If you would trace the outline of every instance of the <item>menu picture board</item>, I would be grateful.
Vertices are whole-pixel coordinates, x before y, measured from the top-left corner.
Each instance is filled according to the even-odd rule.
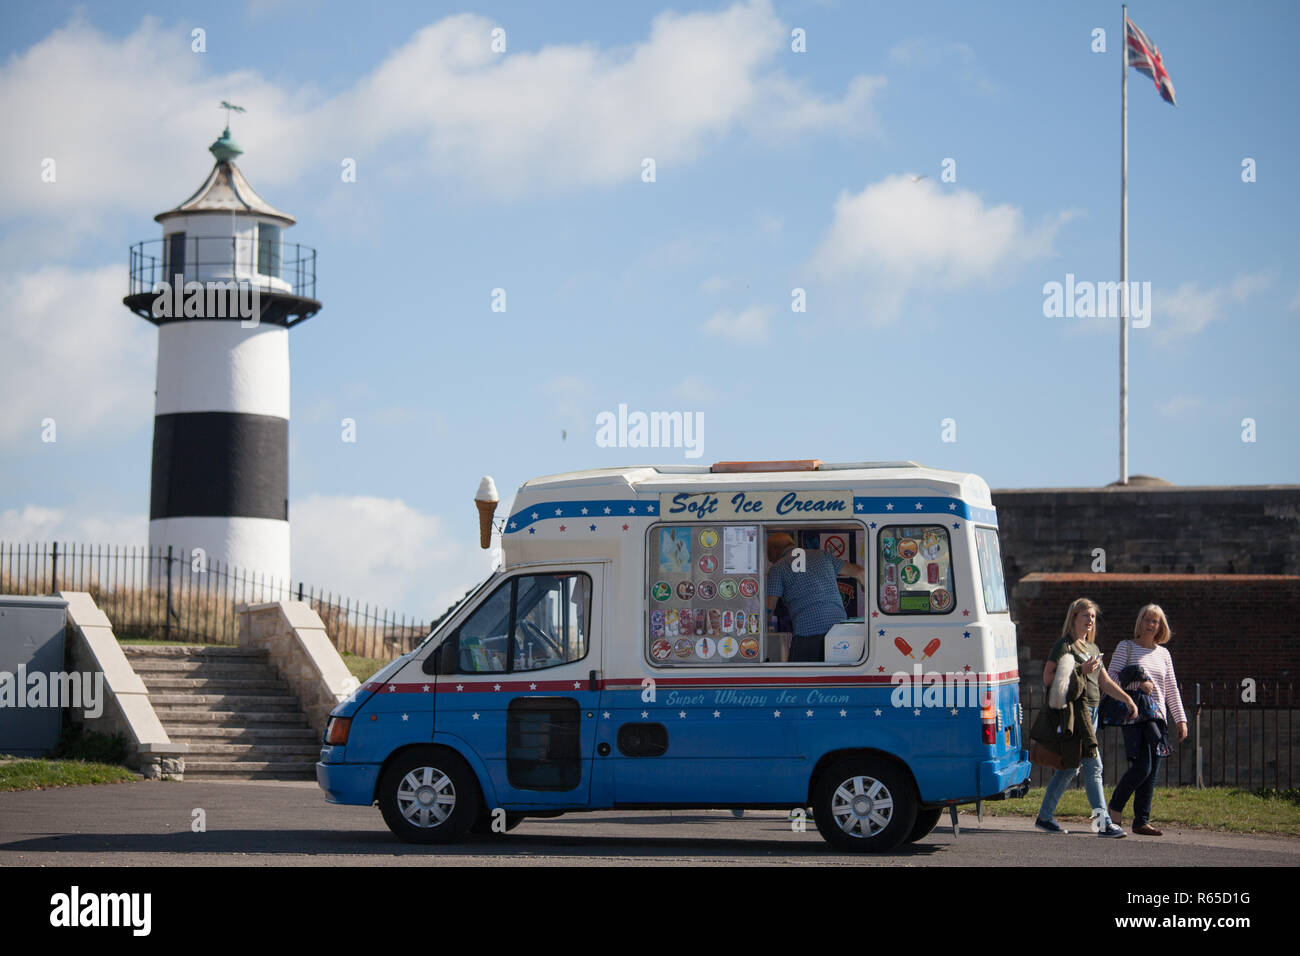
[[[955,605],[950,542],[946,528],[938,525],[927,526],[889,526],[881,529],[878,538],[878,609],[884,614],[947,614]]]
[[[650,530],[647,559],[648,591],[647,651],[651,660],[659,665],[729,665],[761,662],[763,635],[762,598],[758,559],[761,535],[757,525],[717,525],[661,526]]]

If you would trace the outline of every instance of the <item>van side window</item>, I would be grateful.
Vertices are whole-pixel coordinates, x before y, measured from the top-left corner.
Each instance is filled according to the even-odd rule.
[[[580,660],[587,655],[591,588],[590,576],[580,573],[518,575],[505,582],[464,621],[443,645],[441,673],[501,673],[542,670]]]
[[[950,539],[946,528],[940,525],[910,526],[893,525],[882,528],[878,535],[878,584],[877,595],[880,612],[887,614],[948,614],[955,607],[955,593],[952,568]]]
[[[996,529],[979,526],[976,530],[976,544],[985,608],[988,613],[999,613],[1008,611],[1000,547]]]

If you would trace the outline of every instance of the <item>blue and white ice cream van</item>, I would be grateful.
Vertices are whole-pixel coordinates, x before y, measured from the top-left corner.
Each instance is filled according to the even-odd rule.
[[[330,803],[379,806],[387,825],[404,840],[439,844],[475,832],[500,832],[527,816],[619,808],[807,808],[826,841],[849,851],[886,851],[929,834],[945,807],[1024,793],[1030,768],[1021,740],[1016,636],[1007,605],[994,509],[987,484],[975,475],[935,470],[909,462],[833,464],[805,461],[602,469],[534,479],[523,484],[501,528],[502,566],[465,599],[416,650],[387,665],[331,713],[316,776]],[[796,544],[780,558],[795,575],[807,565],[834,567],[844,619],[827,629],[816,661],[791,661],[791,623],[785,602],[769,598],[769,540]]]

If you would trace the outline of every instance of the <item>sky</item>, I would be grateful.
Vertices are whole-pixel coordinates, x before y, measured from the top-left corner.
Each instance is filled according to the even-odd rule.
[[[291,331],[290,507],[294,579],[418,616],[433,616],[489,570],[471,501],[482,475],[494,476],[507,514],[514,490],[529,477],[594,467],[749,459],[905,460],[982,475],[993,488],[1102,486],[1118,479],[1119,319],[1051,314],[1050,287],[1119,279],[1121,13],[1119,3],[856,3],[849,2],[373,4],[307,2],[0,4],[0,289],[0,540],[146,544],[157,329],[124,308],[130,244],[162,235],[152,216],[185,200],[207,176],[226,98],[247,108],[231,121],[242,171],[264,199],[298,219],[284,239],[317,249],[319,314]],[[1178,95],[1175,109],[1145,76],[1129,69],[1129,277],[1150,310],[1130,328],[1129,470],[1184,485],[1293,484],[1299,475],[1297,184],[1300,5],[1149,1],[1129,5],[1129,15],[1159,48]],[[625,406],[629,412],[680,411],[704,423],[698,447],[605,447],[596,420]]]

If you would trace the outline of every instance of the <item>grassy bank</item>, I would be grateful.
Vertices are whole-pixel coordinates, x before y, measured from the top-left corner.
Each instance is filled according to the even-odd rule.
[[[1263,833],[1300,836],[1300,791],[1247,791],[1231,788],[1184,788],[1157,788],[1152,803],[1152,825],[1163,829],[1166,825],[1217,830],[1235,833]],[[1008,815],[1036,817],[1044,792],[1042,788],[1035,788],[1024,798],[1016,800],[985,802],[984,812],[995,816]],[[1084,791],[1072,788],[1065,793],[1057,809],[1056,819],[1086,824],[1091,815]],[[1123,823],[1124,829],[1130,829],[1132,822],[1132,802],[1130,800]]]
[[[0,758],[0,791],[43,789],[57,787],[127,782],[140,779],[138,775],[124,767],[112,764],[72,760],[12,758]]]

